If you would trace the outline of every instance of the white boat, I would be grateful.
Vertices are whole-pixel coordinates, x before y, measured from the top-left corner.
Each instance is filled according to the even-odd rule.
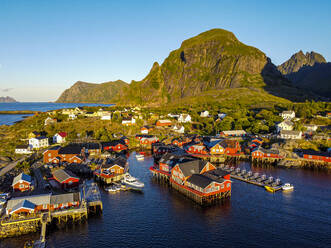
[[[120,184],[114,184],[114,189],[115,187],[116,191],[120,191],[122,188]]]
[[[282,190],[285,191],[289,191],[294,189],[294,186],[289,183],[285,183],[282,187]]]
[[[137,154],[135,155],[137,160],[144,160],[144,155],[142,154]]]
[[[122,180],[123,183],[128,186],[134,189],[142,189],[144,187],[144,183],[139,181],[138,179],[132,176],[128,173],[127,172],[124,176],[124,178]]]
[[[114,193],[118,191],[118,189],[113,185],[106,187],[105,189],[107,192]]]

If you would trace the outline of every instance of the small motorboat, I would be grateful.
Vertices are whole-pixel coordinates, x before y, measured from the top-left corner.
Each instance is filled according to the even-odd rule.
[[[144,160],[144,155],[142,154],[137,154],[135,155],[137,160]]]
[[[106,186],[105,190],[110,193],[114,193],[118,191],[117,187],[115,185],[111,185],[107,187]]]
[[[138,179],[132,176],[128,173],[127,172],[124,176],[123,180],[122,178],[122,183],[123,183],[127,186],[134,189],[142,189],[144,187],[144,183],[139,181]]]
[[[294,186],[293,185],[289,183],[285,183],[282,187],[282,190],[285,191],[289,191],[294,189]]]

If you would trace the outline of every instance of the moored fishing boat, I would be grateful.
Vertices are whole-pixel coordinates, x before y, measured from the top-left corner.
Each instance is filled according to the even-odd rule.
[[[289,183],[285,183],[282,187],[282,190],[285,191],[289,191],[294,190],[294,186],[293,185]]]
[[[144,160],[144,155],[142,154],[136,154],[135,156],[137,160]]]
[[[118,189],[115,185],[111,185],[107,187],[106,186],[105,190],[110,193],[114,193],[118,191]]]

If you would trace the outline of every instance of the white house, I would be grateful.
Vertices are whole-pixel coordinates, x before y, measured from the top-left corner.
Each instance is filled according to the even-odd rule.
[[[76,114],[72,113],[68,115],[68,119],[71,120],[73,120],[77,118]]]
[[[43,136],[38,136],[40,137],[30,138],[29,140],[29,144],[33,149],[37,149],[47,147],[49,146],[48,138]]]
[[[28,154],[32,153],[32,152],[29,145],[18,145],[17,147],[16,145],[15,152],[17,154]]]
[[[67,133],[65,132],[58,132],[60,133],[56,133],[53,137],[53,143],[64,143],[66,141]]]
[[[134,125],[136,123],[136,119],[132,117],[128,117],[130,118],[123,118],[122,121],[122,125],[127,126]]]
[[[293,122],[289,121],[291,120],[286,120],[282,122],[281,122],[276,125],[276,129],[278,133],[282,130],[289,130],[289,131],[293,130],[294,126]]]
[[[280,138],[285,139],[301,139],[302,137],[302,133],[301,131],[285,130],[281,130],[280,133]]]
[[[184,126],[180,126],[174,125],[176,126],[173,126],[172,130],[175,132],[182,134],[183,134],[185,130]]]
[[[179,119],[178,117],[178,122],[183,123],[190,123],[191,121],[191,116],[188,114],[180,114]]]
[[[302,133],[301,131],[289,130],[281,130],[280,133],[280,138],[285,139],[301,139],[302,137]]]
[[[209,117],[209,111],[205,110],[207,111],[203,111],[200,113],[200,117]]]
[[[284,112],[280,113],[280,115],[284,120],[288,119],[286,120],[290,120],[294,118],[295,116],[295,112],[293,111],[282,111]]]
[[[307,131],[311,132],[315,132],[317,130],[318,126],[313,124],[307,124],[303,126],[305,127]]]
[[[111,120],[111,114],[106,114],[101,116],[101,120]]]

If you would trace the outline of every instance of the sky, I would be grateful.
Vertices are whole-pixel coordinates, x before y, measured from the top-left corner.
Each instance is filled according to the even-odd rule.
[[[277,65],[287,60],[294,53],[300,50],[320,52],[327,60],[331,62],[331,1],[327,0],[301,1],[293,0],[263,1],[197,0],[167,1],[155,0],[151,1],[125,0],[118,1],[104,0],[57,0],[51,1],[21,0],[0,0],[0,96],[11,96],[20,101],[55,101],[63,91],[79,80],[81,81],[98,83],[120,79],[129,83],[133,80],[141,80],[146,76],[155,61],[162,63],[171,51],[180,47],[182,41],[212,28],[222,28],[233,32],[239,40],[246,44],[259,48]]]

